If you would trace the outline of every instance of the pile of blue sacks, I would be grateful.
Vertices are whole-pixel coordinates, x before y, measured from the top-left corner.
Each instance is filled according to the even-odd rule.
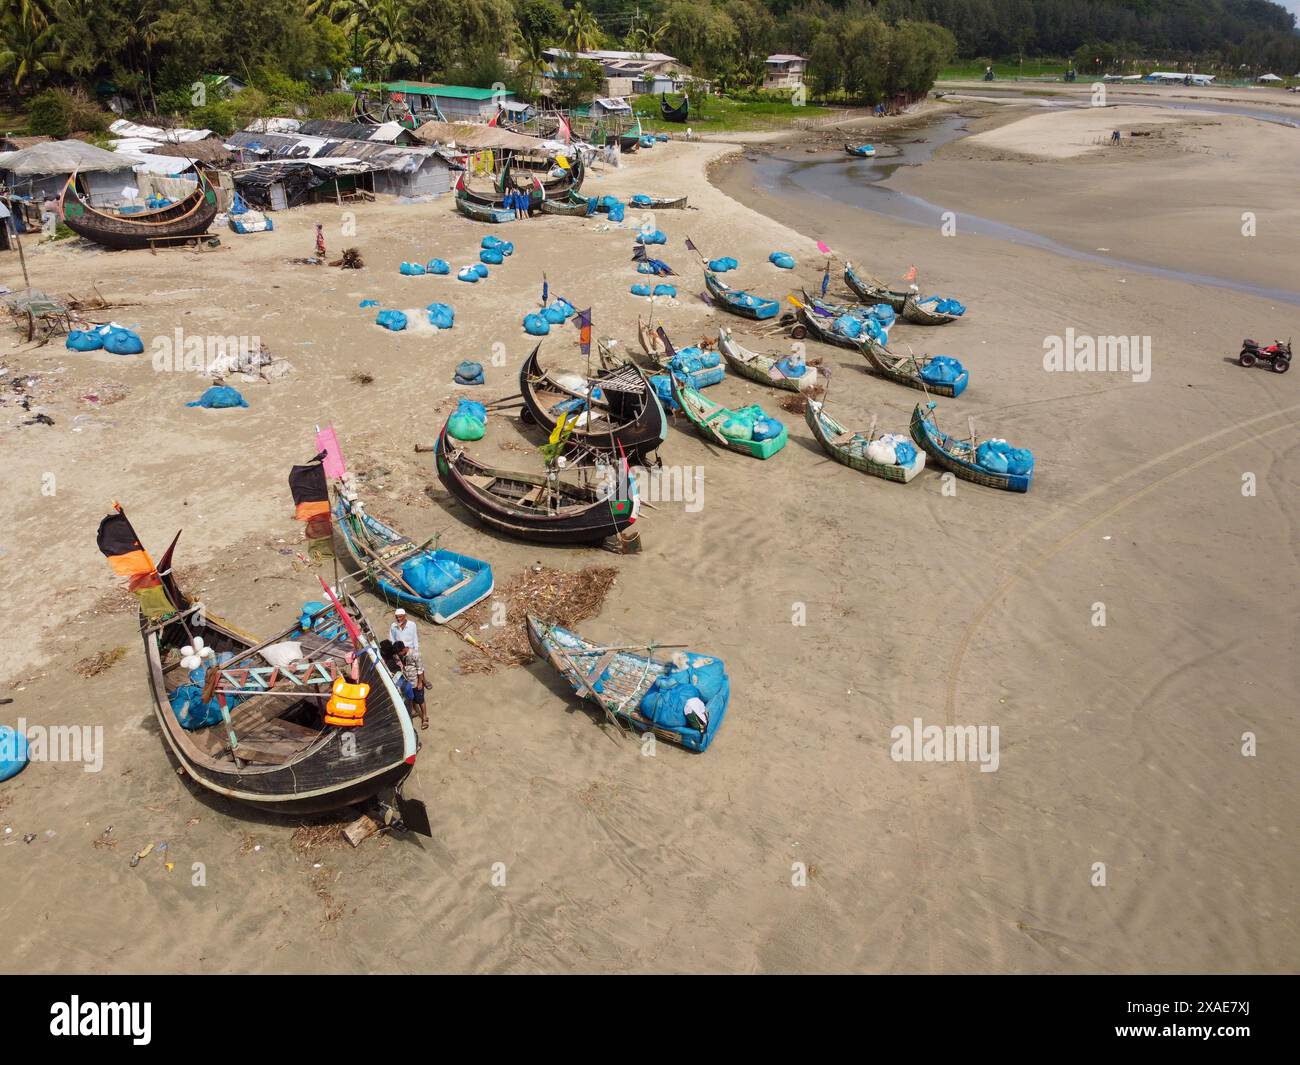
[[[1001,474],[1026,475],[1032,473],[1034,465],[1034,456],[1028,449],[1014,448],[1004,440],[992,439],[979,444],[976,449],[976,463],[989,472]]]
[[[429,274],[438,275],[448,275],[450,272],[450,266],[448,262],[439,258],[433,258],[425,265],[425,272]]]
[[[794,257],[786,252],[779,251],[769,254],[769,262],[781,269],[791,270],[795,268],[796,263]]]
[[[486,409],[484,405],[467,399],[459,399],[457,407],[447,422],[448,433],[459,440],[470,441],[481,439],[484,435],[486,427]]]
[[[962,316],[967,308],[957,300],[938,297],[932,297],[924,301],[920,301],[921,305],[938,313],[956,316]]]
[[[392,331],[400,331],[407,328],[407,317],[405,313],[399,310],[385,309],[379,311],[376,318],[376,324]]]
[[[203,665],[189,673],[189,682],[178,686],[169,696],[170,706],[182,728],[191,731],[220,723],[223,719],[221,708],[216,694],[205,704],[201,698],[209,666]],[[235,656],[229,651],[217,654],[217,666],[224,665]],[[242,697],[235,695],[226,695],[227,711],[242,701]]]
[[[110,323],[92,330],[71,330],[65,341],[65,348],[82,352],[102,349],[114,354],[129,355],[142,353],[144,349],[143,343],[139,335],[131,330]]]
[[[675,298],[677,293],[675,286],[666,283],[662,283],[655,286],[653,290],[652,295],[656,297],[664,297]]]
[[[886,303],[873,305],[867,312],[870,317],[879,322],[886,330],[893,325],[897,319],[897,315],[892,306]]]
[[[485,383],[485,376],[483,367],[481,363],[466,360],[457,365],[454,375],[454,383],[462,385],[481,385]]]
[[[686,668],[670,670],[658,677],[643,697],[639,705],[639,711],[658,727],[686,735],[699,735],[703,720],[687,718],[687,704],[693,699],[699,699],[705,706],[721,692],[728,681],[721,659],[688,653]]]
[[[926,365],[920,372],[920,377],[929,384],[954,384],[965,372],[964,368],[958,359],[944,355],[937,355],[932,357]]]
[[[710,271],[716,273],[724,273],[738,268],[738,260],[732,257],[723,257],[718,259],[708,260],[708,266]]]
[[[491,235],[483,237],[480,243],[481,249],[499,251],[502,255],[507,257],[511,255],[514,249],[513,243]]]
[[[809,372],[809,368],[806,363],[801,360],[797,361],[795,356],[791,355],[778,359],[775,365],[784,377],[791,379],[799,379]]]
[[[523,328],[529,335],[542,336],[549,334],[551,325],[543,314],[534,312],[525,316],[523,320]]]
[[[476,283],[481,279],[489,276],[489,271],[486,265],[480,263],[473,265],[464,267],[458,272],[457,276],[459,280],[471,283]]]
[[[426,267],[418,263],[403,261],[400,265],[399,270],[402,275],[407,276],[418,276],[426,274]]]
[[[649,285],[644,283],[636,283],[630,286],[630,293],[635,296],[648,297],[651,295],[651,289]]]
[[[636,243],[644,245],[665,245],[667,242],[667,236],[660,230],[657,229],[649,232],[639,232],[635,240]]]
[[[566,299],[558,298],[550,304],[541,309],[540,314],[549,324],[554,325],[562,324],[576,314],[576,310]]]
[[[205,390],[199,399],[186,404],[187,407],[219,408],[249,407],[249,405],[238,391],[232,387],[223,385],[214,385]]]
[[[445,303],[435,302],[427,306],[429,323],[439,329],[451,329],[454,324],[454,309]]]
[[[668,364],[669,371],[681,379],[689,386],[698,390],[719,383],[724,379],[725,373],[720,354],[716,351],[707,351],[695,346],[690,346],[678,350]]]

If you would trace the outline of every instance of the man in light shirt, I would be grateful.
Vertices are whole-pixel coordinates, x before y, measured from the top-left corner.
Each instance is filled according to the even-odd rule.
[[[390,625],[389,638],[394,644],[400,642],[418,653],[419,647],[419,638],[414,620],[409,618],[404,608],[398,607],[395,612],[395,621]]]

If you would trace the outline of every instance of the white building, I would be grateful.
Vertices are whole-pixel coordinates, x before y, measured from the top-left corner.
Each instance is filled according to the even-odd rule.
[[[808,60],[804,57],[788,54],[774,54],[765,59],[765,72],[763,88],[771,90],[791,89],[804,84]]]

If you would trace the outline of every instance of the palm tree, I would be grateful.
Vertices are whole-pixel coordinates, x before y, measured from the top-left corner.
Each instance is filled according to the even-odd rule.
[[[59,68],[60,61],[55,32],[43,7],[31,0],[20,0],[7,5],[0,27],[3,31],[0,36],[4,43],[0,50],[0,73],[12,73],[15,91],[21,93],[24,85],[31,89],[37,80]]]
[[[565,43],[575,52],[591,51],[600,40],[600,29],[595,18],[579,0],[569,14],[569,19],[565,33]]]
[[[514,37],[520,53],[519,65],[528,74],[528,96],[533,98],[537,75],[546,67],[546,59],[544,52],[546,48],[542,37],[527,35],[517,23],[514,29]]]
[[[629,50],[643,55],[658,50],[663,37],[669,28],[665,21],[656,28],[635,23],[625,39],[625,43]]]
[[[418,53],[405,39],[410,17],[410,9],[403,0],[376,0],[368,4],[370,19],[367,28],[372,38],[366,43],[365,52],[367,60],[386,71],[399,62],[418,63]],[[358,0],[364,4],[368,0]]]

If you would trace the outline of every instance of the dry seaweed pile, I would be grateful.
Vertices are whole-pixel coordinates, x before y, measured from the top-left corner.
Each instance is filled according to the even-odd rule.
[[[127,654],[128,648],[124,646],[118,646],[108,650],[103,650],[91,656],[81,659],[73,666],[73,670],[82,677],[89,678],[97,675],[109,669]]]
[[[489,635],[477,641],[480,649],[463,655],[457,664],[460,673],[490,673],[500,666],[512,667],[528,663],[534,656],[526,635],[526,615],[533,614],[567,628],[596,615],[613,587],[617,574],[615,567],[593,566],[574,572],[538,566],[522,571],[497,590],[492,599],[506,602],[505,624],[488,627]],[[472,632],[489,622],[493,610],[492,601],[485,601],[467,613],[467,631]]]
[[[825,388],[820,385],[809,389],[803,390],[796,394],[785,396],[779,402],[780,406],[786,411],[793,414],[802,415],[806,412],[808,399],[820,400],[825,394]]]

